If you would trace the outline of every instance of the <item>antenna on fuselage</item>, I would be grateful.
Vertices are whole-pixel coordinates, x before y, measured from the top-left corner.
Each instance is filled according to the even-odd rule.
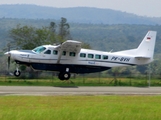
[[[114,50],[112,49],[111,49],[110,53]]]

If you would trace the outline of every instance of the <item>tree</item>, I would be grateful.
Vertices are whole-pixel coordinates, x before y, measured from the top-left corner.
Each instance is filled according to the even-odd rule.
[[[50,22],[50,31],[53,33],[57,32],[56,31],[56,23],[54,22]]]
[[[152,75],[157,76],[155,75],[159,75],[160,78],[161,74],[161,60],[157,59],[159,60],[153,60],[155,61],[150,64],[150,68],[149,68],[151,71]]]
[[[70,32],[69,28],[70,30],[70,26],[67,22],[67,19],[62,17],[59,25],[59,33],[58,34],[60,38],[60,41],[64,41],[66,39],[70,36]]]
[[[136,67],[138,71],[142,74],[145,74],[147,71],[147,67],[149,66],[145,65],[141,65]]]
[[[54,29],[50,27],[34,28],[36,27],[29,26],[25,26],[17,25],[17,27],[12,29],[10,32],[10,35],[13,40],[12,43],[20,49],[32,49],[38,46],[45,44],[50,44],[55,42],[56,40],[57,35],[55,33]],[[52,27],[54,27],[53,25]]]
[[[91,48],[90,44],[84,43],[83,42],[81,47],[87,49],[91,49]]]
[[[12,37],[13,39],[12,43],[20,49],[32,49],[37,46],[44,44],[46,39],[49,34],[48,30],[47,29],[47,28],[38,29],[34,27],[30,26],[29,28],[29,26],[25,26],[17,25],[17,27],[12,29],[10,32],[11,39]]]
[[[125,71],[126,71],[126,67],[114,67],[116,68],[112,68],[111,71],[108,72],[111,72],[114,78],[111,82],[114,81],[114,85],[117,85],[118,83],[118,79],[116,78],[120,76],[119,75]]]

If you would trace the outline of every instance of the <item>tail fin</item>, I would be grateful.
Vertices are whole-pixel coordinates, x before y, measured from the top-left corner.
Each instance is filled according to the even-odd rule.
[[[136,58],[150,58],[148,59],[153,58],[154,50],[155,46],[156,36],[157,32],[155,31],[149,31],[144,38],[136,50]]]
[[[156,36],[157,32],[155,31],[149,31],[144,38],[138,47],[139,48],[128,50],[127,50],[116,52],[117,53],[124,55],[134,55],[135,58],[138,58],[149,59],[153,60],[154,49],[155,47]]]

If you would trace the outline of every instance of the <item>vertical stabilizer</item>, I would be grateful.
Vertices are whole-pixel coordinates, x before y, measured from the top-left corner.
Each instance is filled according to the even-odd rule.
[[[156,36],[157,32],[155,31],[149,31],[144,38],[136,50],[136,57],[151,58],[153,58],[154,50],[155,46]]]

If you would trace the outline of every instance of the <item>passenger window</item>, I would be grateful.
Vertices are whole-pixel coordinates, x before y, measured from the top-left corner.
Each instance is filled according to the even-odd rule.
[[[66,55],[66,51],[63,51],[62,54],[64,57]]]
[[[95,59],[101,59],[101,55],[96,54],[95,57]]]
[[[92,54],[88,54],[88,58],[93,58],[95,56]]]
[[[53,50],[53,54],[56,55],[58,54],[58,51],[57,50]]]
[[[80,57],[81,57],[85,58],[86,56],[86,54],[84,53],[80,53]]]
[[[107,55],[103,55],[103,59],[105,60],[109,58],[108,57]]]
[[[51,54],[51,50],[48,50],[43,53],[45,54]]]
[[[73,56],[73,57],[77,54],[75,52],[71,52],[70,51],[69,56]]]

